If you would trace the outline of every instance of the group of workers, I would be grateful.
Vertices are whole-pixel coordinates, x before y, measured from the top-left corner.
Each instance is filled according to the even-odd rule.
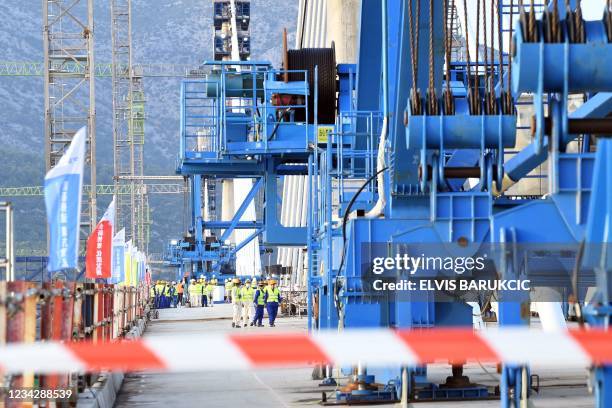
[[[199,279],[191,279],[188,289],[189,297],[189,303],[190,307],[214,307],[214,291],[218,284],[218,280],[214,277],[208,281],[202,274]]]
[[[244,285],[239,278],[225,281],[226,293],[226,301],[231,302],[233,306],[233,312],[232,327],[237,328],[251,326],[263,327],[264,307],[268,313],[269,323],[270,327],[274,327],[279,305],[282,300],[279,289],[276,287],[277,281],[273,279],[257,281],[256,278],[245,280]]]
[[[257,278],[247,279],[243,282],[240,278],[225,279],[225,301],[232,304],[233,310],[232,327],[237,328],[251,326],[263,327],[264,309],[268,312],[269,326],[274,328],[280,302],[282,299],[275,279],[263,280],[257,282]],[[157,309],[175,307],[180,307],[188,305],[192,307],[212,307],[214,303],[214,292],[219,282],[214,278],[207,280],[202,274],[199,279],[191,279],[188,284],[186,279],[180,282],[159,280],[151,288],[151,296]],[[186,288],[188,296],[183,296]]]
[[[170,282],[162,280],[158,280],[150,289],[150,294],[154,301],[155,308],[159,309],[164,308],[176,307],[184,302],[183,294],[184,292],[184,283],[180,281],[178,283],[174,281]]]

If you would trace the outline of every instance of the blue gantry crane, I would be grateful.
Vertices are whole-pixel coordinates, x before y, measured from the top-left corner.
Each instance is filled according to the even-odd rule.
[[[612,66],[612,15],[608,9],[601,21],[583,21],[579,3],[555,1],[524,7],[511,1],[463,2],[464,20],[476,18],[476,39],[471,42],[465,29],[465,53],[452,53],[451,31],[455,0],[362,0],[357,64],[336,64],[333,48],[284,50],[282,70],[264,61],[217,61],[208,63],[206,79],[189,79],[182,83],[181,142],[177,171],[191,182],[191,238],[173,244],[172,262],[181,266],[191,261],[194,273],[214,271],[231,261],[247,242],[259,236],[266,246],[307,246],[309,330],[386,327],[420,330],[438,327],[470,326],[495,300],[498,304],[496,316],[500,326],[529,325],[531,301],[550,302],[572,298],[584,302],[588,286],[596,287],[596,294],[578,316],[591,325],[609,327],[612,260],[610,242],[612,135],[612,81],[603,67]],[[344,367],[352,376],[352,386],[338,391],[337,400],[346,403],[395,401],[403,389],[408,397],[417,400],[500,398],[503,406],[520,406],[531,394],[531,368],[519,365],[502,365],[499,392],[472,382],[463,373],[463,362],[453,362],[451,374],[443,385],[429,382],[426,367]],[[392,259],[405,254],[432,261],[432,267],[420,266],[418,279],[447,280],[484,278],[493,281],[530,281],[534,287],[553,287],[560,298],[533,297],[536,291],[487,290],[393,291],[375,289],[378,284],[411,280],[410,270],[395,265],[380,276],[372,267],[375,258]],[[255,182],[231,221],[207,221],[201,216],[203,179],[216,178],[255,178]],[[283,226],[278,214],[280,180],[287,175],[308,175],[308,218],[306,227]],[[548,193],[543,196],[516,197],[508,191],[546,161]],[[507,154],[517,145],[517,107],[525,93],[531,94],[532,142],[512,155]],[[593,367],[598,407],[610,406],[611,367]],[[240,221],[245,209],[256,196],[263,195],[263,208],[257,221]],[[225,240],[238,227],[254,231],[245,241],[230,246]],[[570,94],[582,94],[585,102],[570,113]],[[504,52],[503,33],[513,33],[512,47]],[[207,242],[205,230],[221,231],[219,237]],[[438,259],[451,261],[452,267],[446,269]],[[465,54],[464,61],[451,59]]]
[[[393,293],[375,290],[372,262],[375,257],[392,257],[405,253],[449,259],[483,257],[488,259],[480,275],[510,280],[530,279],[535,286],[552,286],[584,300],[587,284],[597,279],[598,298],[587,312],[593,324],[609,324],[609,285],[604,277],[610,275],[609,238],[602,232],[610,226],[608,185],[593,180],[608,177],[610,114],[608,77],[601,69],[610,57],[610,14],[608,10],[602,21],[584,22],[578,3],[550,2],[550,7],[529,8],[500,2],[489,5],[479,1],[470,16],[491,17],[489,29],[497,25],[499,43],[486,46],[487,24],[483,29],[485,47],[470,58],[467,34],[467,61],[452,61],[447,30],[449,1],[361,1],[361,30],[354,99],[347,110],[340,110],[334,131],[318,156],[319,177],[311,177],[312,214],[309,231],[310,289],[316,311],[309,327],[323,329],[381,327],[420,329],[472,325],[474,310],[463,293]],[[353,370],[355,387],[338,393],[338,400],[353,402],[391,400],[398,397],[402,381],[413,399],[501,398],[503,406],[516,406],[531,393],[529,367],[503,365],[499,395],[468,380],[458,363],[444,385],[428,382],[425,367],[358,368]],[[530,324],[529,293],[498,292],[498,323],[503,326]],[[517,199],[503,192],[548,159],[549,195]],[[533,142],[508,160],[505,153],[516,145],[518,97],[524,93],[533,94]],[[509,7],[517,21],[510,59],[502,48],[503,17]],[[599,407],[610,404],[605,395],[610,380],[608,368],[596,368]],[[588,101],[573,113],[568,112],[569,93],[583,93]],[[409,277],[408,272],[394,268],[386,279],[395,283]],[[421,272],[427,277],[444,278],[440,267]],[[569,153],[568,144],[578,138],[580,150]],[[370,386],[376,381],[388,385],[382,389]],[[475,4],[464,2],[465,11]],[[488,301],[475,298],[482,306]]]

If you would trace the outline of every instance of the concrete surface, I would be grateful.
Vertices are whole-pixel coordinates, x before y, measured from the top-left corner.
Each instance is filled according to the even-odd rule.
[[[330,402],[334,390],[330,388],[322,389],[318,387],[318,381],[311,380],[312,368],[292,369],[260,370],[244,372],[172,374],[158,373],[137,373],[126,375],[116,401],[116,407],[143,407],[174,406],[182,408],[193,407],[246,407],[305,407],[319,405],[322,391],[327,391]],[[144,336],[148,338],[159,336],[214,333],[236,331],[306,330],[306,318],[278,318],[276,327],[232,329],[231,324],[231,306],[223,304],[212,308],[176,309],[160,310],[159,320],[153,320],[147,327]],[[534,396],[533,406],[537,408],[554,407],[594,407],[593,397],[588,394],[586,386],[586,371],[534,370],[534,374],[539,374],[542,387],[539,394]],[[488,365],[482,367],[476,364],[466,366],[465,373],[475,382],[494,387],[498,382],[494,365]],[[499,401],[459,402],[411,404],[431,408],[458,406],[465,407],[499,407]],[[442,382],[450,372],[449,366],[439,364],[429,366],[429,378],[437,382]],[[194,350],[194,353],[214,353],[214,350]],[[345,384],[345,379],[340,379],[341,384]]]

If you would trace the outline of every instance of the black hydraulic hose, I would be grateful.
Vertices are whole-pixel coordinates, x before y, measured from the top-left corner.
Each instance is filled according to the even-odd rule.
[[[285,117],[292,109],[293,108],[289,107],[285,109],[281,115],[280,119],[276,122],[272,132],[268,139],[268,142],[272,140],[274,137],[278,129],[280,124],[284,119]]]
[[[355,194],[351,199],[348,204],[343,217],[342,225],[342,229],[343,247],[341,261],[339,266],[338,271],[341,271],[342,267],[344,266],[346,249],[346,226],[351,209],[360,193],[380,174],[388,169],[388,167],[384,167],[368,178],[360,187]]]

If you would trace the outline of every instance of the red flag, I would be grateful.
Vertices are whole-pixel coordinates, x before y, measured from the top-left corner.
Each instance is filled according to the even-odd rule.
[[[110,278],[112,275],[112,251],[113,229],[113,224],[115,209],[114,199],[106,211],[104,215],[88,239],[87,243],[86,258],[86,278],[94,279],[99,278]]]

